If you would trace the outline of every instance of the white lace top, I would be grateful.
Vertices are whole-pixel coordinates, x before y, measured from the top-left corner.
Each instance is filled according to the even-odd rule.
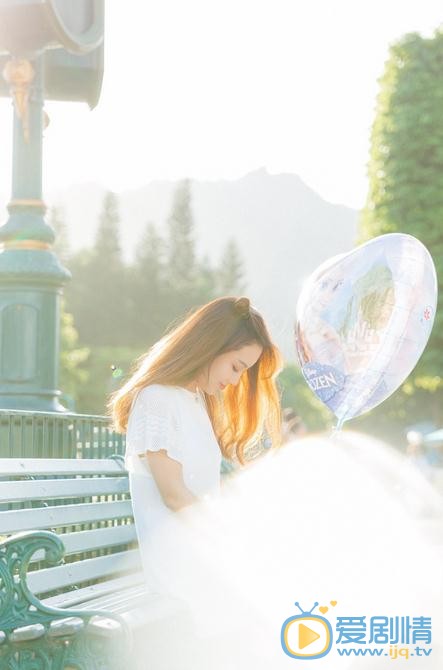
[[[142,476],[151,482],[151,487],[145,482],[147,490],[151,490],[151,504],[159,504],[159,495],[146,458],[140,458],[139,454],[144,454],[147,450],[154,451],[165,449],[169,457],[182,464],[184,483],[196,496],[201,497],[206,494],[217,493],[220,487],[221,452],[206,408],[203,394],[199,392],[194,393],[182,387],[153,384],[142,389],[134,400],[128,422],[126,440],[125,464],[129,473]],[[151,505],[146,505],[147,515]]]
[[[182,564],[184,556],[193,551],[192,538],[180,518],[164,503],[156,483],[150,471],[147,457],[139,457],[147,451],[166,450],[169,457],[181,463],[184,482],[188,489],[202,500],[216,498],[220,496],[220,470],[222,457],[205,404],[204,397],[200,392],[194,393],[182,387],[153,384],[142,389],[134,399],[127,425],[125,463],[128,473],[134,519],[147,586],[150,591],[170,593],[188,599],[186,595],[193,592],[184,588],[183,580],[189,571],[177,570],[177,556]],[[188,565],[192,566],[195,561],[189,559]]]

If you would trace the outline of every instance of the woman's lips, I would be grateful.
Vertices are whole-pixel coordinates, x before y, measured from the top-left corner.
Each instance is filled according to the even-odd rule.
[[[224,386],[221,382],[219,385],[219,386],[222,391],[225,387],[225,384]]]

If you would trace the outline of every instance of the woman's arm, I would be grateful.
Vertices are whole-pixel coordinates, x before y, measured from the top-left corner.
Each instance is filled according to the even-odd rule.
[[[169,508],[173,511],[177,511],[200,500],[186,487],[183,478],[182,464],[168,456],[166,450],[162,449],[158,451],[146,451],[145,454],[140,454],[141,457],[146,457],[152,474],[165,504]]]

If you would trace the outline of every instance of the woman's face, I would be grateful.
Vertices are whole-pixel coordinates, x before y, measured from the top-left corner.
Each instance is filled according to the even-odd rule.
[[[209,366],[205,368],[196,380],[198,387],[210,395],[214,395],[230,384],[236,385],[244,371],[256,363],[263,351],[263,347],[256,342],[245,345],[237,350],[232,350],[219,355],[212,362]]]

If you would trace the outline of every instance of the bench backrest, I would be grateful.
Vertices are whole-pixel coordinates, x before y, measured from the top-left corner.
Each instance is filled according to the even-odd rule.
[[[128,478],[121,455],[107,459],[40,459],[12,458],[0,459],[0,536],[7,536],[29,530],[51,530],[60,535],[66,550],[64,564],[54,567],[42,567],[43,551],[36,551],[31,561],[27,582],[32,591],[40,596],[71,589],[80,585],[84,586],[140,570],[140,561],[130,499]]]

